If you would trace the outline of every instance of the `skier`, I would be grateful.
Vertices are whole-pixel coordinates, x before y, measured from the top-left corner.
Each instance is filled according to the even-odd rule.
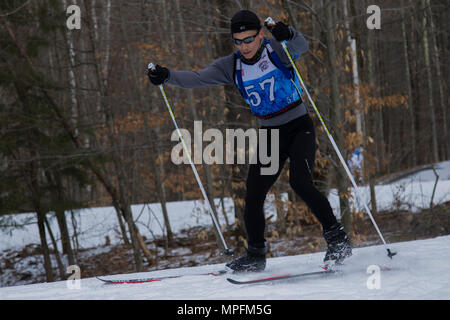
[[[362,156],[363,148],[361,147],[357,147],[353,153],[351,157],[347,162],[350,169],[352,171],[358,182],[360,185],[363,181],[362,176],[362,170],[363,154]]]
[[[325,265],[340,261],[351,255],[351,243],[341,224],[336,220],[328,199],[317,190],[311,181],[316,149],[314,125],[301,98],[302,92],[288,59],[279,42],[286,40],[288,49],[295,59],[308,50],[308,45],[303,34],[279,21],[271,30],[273,38],[264,39],[264,30],[256,14],[247,10],[241,10],[231,18],[231,33],[236,52],[216,60],[210,66],[198,71],[170,70],[159,65],[147,71],[150,80],[153,85],[168,84],[184,88],[193,88],[205,86],[233,84],[238,88],[253,113],[259,120],[261,127],[268,130],[267,136],[271,137],[270,130],[277,129],[279,133],[279,152],[279,169],[274,175],[262,175],[260,169],[265,166],[259,162],[250,165],[246,185],[245,211],[244,217],[248,240],[248,247],[245,255],[225,265],[235,271],[261,271],[265,269],[266,263],[267,243],[264,237],[265,223],[263,208],[265,198],[270,188],[276,181],[286,160],[290,158],[290,185],[294,190],[307,204],[322,226],[324,237],[328,245],[324,260]],[[269,145],[266,150],[272,150]]]

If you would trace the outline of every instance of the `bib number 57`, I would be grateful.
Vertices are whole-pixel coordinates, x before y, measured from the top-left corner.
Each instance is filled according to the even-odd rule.
[[[257,107],[261,104],[262,100],[258,88],[256,91],[255,89],[255,85],[251,85],[245,87],[246,92],[250,100],[250,102],[253,107]],[[259,86],[261,90],[265,91],[267,86],[268,87],[269,93],[269,98],[270,102],[274,101],[275,97],[274,96],[274,89],[275,79],[272,75],[272,77],[266,79],[258,83]]]

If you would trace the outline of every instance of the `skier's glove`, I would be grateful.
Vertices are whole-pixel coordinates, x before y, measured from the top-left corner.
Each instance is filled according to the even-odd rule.
[[[152,84],[156,85],[160,85],[164,83],[168,80],[169,76],[169,70],[166,68],[159,65],[156,65],[154,69],[148,69],[148,77]]]
[[[293,36],[293,34],[289,27],[282,22],[277,22],[274,27],[270,30],[277,41],[291,40]]]

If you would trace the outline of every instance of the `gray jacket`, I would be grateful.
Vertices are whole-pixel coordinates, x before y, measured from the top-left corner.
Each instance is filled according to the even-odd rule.
[[[234,80],[235,56],[233,52],[232,54],[219,58],[206,68],[197,71],[175,70],[170,70],[169,77],[167,83],[182,88],[197,88],[206,86],[235,84]],[[306,105],[302,104],[281,114],[268,119],[259,119],[262,126],[277,126],[286,123],[307,113]],[[294,35],[292,39],[287,42],[287,47],[292,57],[297,58],[308,50],[308,44],[303,35],[291,27],[290,28]],[[271,37],[270,43],[275,52],[277,53],[281,60],[287,67],[291,67],[290,62],[283,49],[280,43]]]

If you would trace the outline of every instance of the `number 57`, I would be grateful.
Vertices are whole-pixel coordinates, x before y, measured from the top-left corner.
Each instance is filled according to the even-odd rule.
[[[252,106],[256,107],[260,105],[262,100],[258,91],[250,91],[255,88],[255,85],[251,85],[245,87],[246,92],[250,99],[250,104],[251,102]],[[268,84],[269,86],[269,98],[271,102],[274,101],[274,86],[275,80],[273,76],[272,77],[264,80],[258,83],[258,84],[262,90],[265,90],[266,85]]]

